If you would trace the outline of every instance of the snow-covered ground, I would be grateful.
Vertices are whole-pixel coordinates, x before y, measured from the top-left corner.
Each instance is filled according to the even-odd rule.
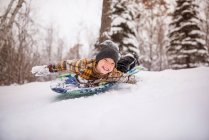
[[[105,93],[88,97],[84,97],[64,100],[60,99],[58,94],[52,92],[49,87],[50,82],[41,82],[31,83],[20,86],[17,85],[0,87],[0,140],[140,140],[138,139],[147,140],[209,140],[209,68],[202,67],[200,68],[190,69],[174,71],[175,70],[167,70],[160,72],[153,72],[143,71],[138,74],[140,82],[136,85],[121,84],[119,88],[112,89]]]

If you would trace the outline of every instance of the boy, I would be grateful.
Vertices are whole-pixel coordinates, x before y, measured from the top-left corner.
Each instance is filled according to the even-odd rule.
[[[96,56],[96,58],[90,59],[70,60],[63,61],[59,63],[41,66],[36,66],[32,68],[32,73],[36,75],[37,76],[43,76],[56,72],[62,72],[66,71],[67,72],[74,73],[77,75],[77,79],[81,84],[85,84],[87,86],[98,85],[99,83],[106,82],[118,82],[135,84],[137,82],[135,76],[126,74],[116,69],[118,61],[119,61],[119,50],[113,42],[109,40],[107,40],[100,44],[101,50]]]

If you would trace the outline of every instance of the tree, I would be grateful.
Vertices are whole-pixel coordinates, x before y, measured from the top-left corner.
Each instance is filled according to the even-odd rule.
[[[104,40],[106,39],[110,39],[113,41],[117,44],[119,48],[121,53],[124,53],[129,52],[134,53],[139,56],[139,48],[138,50],[139,44],[137,38],[136,23],[136,19],[139,18],[139,12],[137,6],[137,4],[133,1],[120,0],[118,1],[106,0],[108,1],[103,1],[103,6],[101,26],[99,43]]]
[[[80,57],[79,51],[82,45],[83,44],[76,43],[78,44],[76,44],[71,48],[69,50],[65,58],[66,59],[70,59],[68,60],[75,59],[79,59]]]
[[[141,64],[147,68],[149,70],[162,70],[167,68],[166,47],[168,40],[166,35],[168,27],[167,21],[168,19],[169,10],[168,6],[170,6],[170,4],[164,0],[153,0],[151,1],[147,0],[143,0],[138,2],[141,10],[141,16],[137,23],[138,35],[138,39],[140,43],[139,47],[141,54],[140,58]]]
[[[52,63],[52,50],[54,43],[55,36],[54,38],[55,34],[54,36],[54,28],[52,24],[50,27],[46,29],[47,33],[45,40],[46,52],[47,53],[46,56],[48,59],[47,63]]]
[[[203,21],[204,21],[203,26],[203,30],[205,33],[205,37],[206,45],[209,51],[209,1],[207,0],[205,0],[203,4],[204,4],[203,11],[205,16],[203,17],[205,17]]]
[[[38,63],[39,53],[37,53],[36,46],[36,42],[34,38],[35,34],[37,33],[37,29],[35,28],[34,23],[30,16],[30,3],[27,3],[23,0],[11,0],[5,12],[1,17],[0,22],[1,20],[0,27],[0,83],[1,85],[5,84],[7,85],[13,83],[17,83],[22,84],[27,81],[31,81],[35,78],[31,75],[30,71],[32,66]]]
[[[14,40],[12,32],[13,26],[15,22],[15,18],[17,17],[18,13],[22,6],[24,2],[24,0],[19,0],[16,5],[15,2],[15,0],[11,0],[7,8],[2,16],[0,16],[0,82],[1,80],[0,84],[4,84],[3,83],[7,84],[11,83],[9,82],[14,79],[13,77],[12,64],[11,64],[15,58],[14,59],[15,50],[13,47],[15,41]]]
[[[197,4],[195,4],[194,0],[176,0],[177,5],[173,14],[171,26],[169,37],[170,37],[170,43],[167,54],[169,63],[172,69],[190,68],[195,67],[202,65],[206,63],[207,56],[208,54],[207,49],[205,45],[204,35],[202,31],[200,29],[199,24],[201,21],[198,16],[198,8]]]
[[[103,0],[102,15],[101,21],[102,21],[100,30],[100,34],[99,41],[100,43],[106,40],[106,39],[110,39],[109,38],[107,34],[107,32],[111,31],[110,30],[112,20],[111,17],[111,8],[112,0]]]
[[[19,15],[18,15],[16,23],[15,23],[17,28],[14,28],[14,35],[16,31],[16,37],[14,37],[15,41],[18,44],[14,44],[15,50],[15,54],[13,54],[15,59],[15,63],[13,63],[13,70],[12,70],[15,75],[15,79],[14,79],[16,83],[22,84],[26,81],[29,81],[34,78],[33,77],[30,72],[32,67],[35,63],[39,62],[38,57],[39,59],[39,54],[35,48],[37,47],[36,45],[36,41],[34,37],[37,33],[38,32],[35,26],[33,21],[29,15],[31,10],[30,7],[30,3],[27,3],[25,9],[21,9]]]
[[[65,43],[63,39],[59,38],[58,40],[57,53],[57,58],[58,60],[62,60],[63,54],[63,48],[65,47]]]

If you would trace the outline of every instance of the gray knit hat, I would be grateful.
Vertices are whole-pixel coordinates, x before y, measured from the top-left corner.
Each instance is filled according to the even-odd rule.
[[[110,58],[114,60],[113,61],[115,62],[116,65],[119,59],[120,54],[119,56],[119,50],[116,44],[110,40],[107,40],[105,41],[98,45],[102,48],[101,49],[100,51],[96,56],[96,61],[98,62],[102,59],[106,58]]]

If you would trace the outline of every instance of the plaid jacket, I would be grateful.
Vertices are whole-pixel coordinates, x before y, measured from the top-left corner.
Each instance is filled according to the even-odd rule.
[[[129,77],[130,75],[122,73],[115,68],[114,69],[113,71],[107,74],[103,75],[100,74],[95,71],[96,65],[96,60],[94,59],[82,59],[78,60],[69,60],[60,62],[56,64],[50,65],[48,67],[50,72],[55,72],[64,71],[72,73],[74,73],[79,76],[88,81],[89,82],[93,83],[110,82],[119,82],[128,83],[129,81]]]

